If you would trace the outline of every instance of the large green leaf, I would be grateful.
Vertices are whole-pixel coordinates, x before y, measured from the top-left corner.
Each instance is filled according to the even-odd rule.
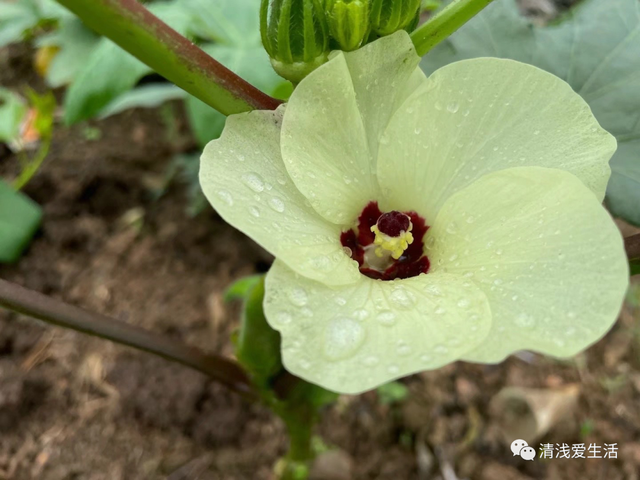
[[[115,98],[134,87],[141,78],[151,72],[150,68],[109,40],[104,37],[99,43],[88,62],[79,73],[66,93],[64,106],[65,110],[64,119],[67,124],[71,124],[94,117]],[[154,4],[150,6],[150,10],[167,23],[182,34],[186,34],[192,19],[191,15],[185,11],[180,2]]]
[[[94,51],[101,42],[101,37],[86,27],[78,17],[66,17],[61,19],[57,30],[40,37],[37,41],[38,47],[54,46],[59,48],[46,73],[46,79],[49,86],[56,88],[70,83],[85,66],[89,62]]]
[[[616,136],[620,147],[610,163],[613,171],[607,194],[607,203],[613,213],[640,226],[640,0],[585,0],[557,23],[543,28],[534,26],[519,14],[515,0],[497,0],[479,15],[428,54],[421,64],[428,74],[448,63],[463,59],[484,56],[510,58],[538,66],[566,80],[589,104],[594,114],[603,127]]]
[[[12,189],[8,184],[0,179],[0,262],[7,263],[16,261],[29,243],[40,223],[42,214],[40,207],[25,195]]]
[[[259,13],[260,0],[183,0],[184,8],[188,11],[193,13],[195,33],[199,36],[206,39],[235,46],[246,46],[250,47],[260,45],[259,18]]]
[[[126,110],[134,108],[155,108],[168,101],[186,98],[188,94],[185,91],[174,85],[169,83],[152,83],[137,87],[121,95],[106,106],[100,113],[100,118],[105,118],[109,116],[114,115]]]
[[[0,0],[0,47],[4,46],[10,43],[21,41],[25,35],[27,33],[43,21],[57,19],[65,16],[65,10],[59,5],[52,0]]]

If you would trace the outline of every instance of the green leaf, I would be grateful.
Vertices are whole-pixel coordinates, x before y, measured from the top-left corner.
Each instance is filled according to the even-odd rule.
[[[68,12],[53,0],[19,0],[15,1],[7,0],[0,0],[0,47],[4,46],[11,43],[22,41],[27,34],[42,22],[49,20],[55,20],[68,16]]]
[[[104,37],[93,52],[88,62],[80,72],[71,85],[66,94],[64,119],[66,124],[71,124],[94,117],[106,106],[117,97],[133,88],[142,77],[151,73],[151,69],[109,40]],[[187,32],[191,17],[184,10],[179,1],[170,3],[158,3],[149,7],[151,11],[183,35]]]
[[[41,208],[25,195],[12,189],[8,184],[0,179],[0,262],[5,263],[16,262],[37,230],[42,216]]]
[[[236,344],[236,355],[239,361],[254,377],[254,381],[260,385],[266,385],[270,378],[282,369],[280,353],[280,334],[271,328],[267,322],[262,307],[264,296],[264,278],[262,277],[247,294],[243,312],[241,325]]]
[[[202,38],[236,46],[255,46],[260,45],[259,20],[259,12],[260,0],[183,0],[183,4],[186,11],[191,12],[194,16],[194,33]]]
[[[253,290],[259,282],[263,279],[264,275],[258,274],[244,277],[236,281],[226,290],[223,298],[226,303],[233,300],[244,300]]]
[[[188,94],[175,85],[167,83],[158,83],[156,84],[147,84],[136,88],[121,95],[110,103],[101,111],[100,116],[101,119],[121,112],[133,108],[155,108],[170,100],[184,99]]]
[[[422,67],[428,73],[457,60],[485,56],[509,58],[536,65],[566,80],[589,104],[600,125],[618,138],[618,150],[611,161],[612,175],[607,192],[607,204],[613,213],[636,225],[640,225],[640,54],[640,2],[636,0],[585,0],[563,17],[561,22],[545,27],[536,27],[520,16],[515,0],[497,0],[447,40],[436,47],[423,60]]]
[[[19,137],[20,126],[28,108],[26,102],[16,94],[7,89],[0,87],[0,142],[8,143]]]
[[[59,48],[46,73],[46,80],[49,86],[56,88],[70,83],[90,60],[93,53],[97,46],[101,41],[101,37],[86,27],[82,21],[76,17],[66,17],[61,20],[57,30],[38,38],[37,43],[38,47],[54,46]]]

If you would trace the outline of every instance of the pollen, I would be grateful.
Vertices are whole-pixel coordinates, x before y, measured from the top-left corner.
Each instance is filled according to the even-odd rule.
[[[397,260],[401,257],[409,245],[413,243],[414,239],[411,231],[413,226],[408,215],[397,211],[393,211],[381,215],[376,224],[370,228],[375,235],[374,244],[378,246],[375,251],[376,256],[382,258],[390,253],[393,259]]]

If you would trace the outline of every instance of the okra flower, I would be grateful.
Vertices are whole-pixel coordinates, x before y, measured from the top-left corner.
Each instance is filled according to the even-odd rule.
[[[308,75],[295,90],[286,107],[231,116],[220,139],[209,143],[201,159],[201,184],[209,200],[221,216],[277,257],[267,276],[264,309],[270,325],[281,332],[283,363],[293,374],[337,392],[352,393],[366,391],[392,379],[459,360],[492,364],[521,349],[562,357],[572,356],[600,338],[616,320],[628,283],[628,269],[620,233],[601,204],[610,173],[608,162],[616,148],[616,140],[599,126],[587,105],[565,82],[537,68],[510,60],[484,58],[453,63],[425,78],[408,35],[401,31],[350,53],[334,52],[329,61]]]

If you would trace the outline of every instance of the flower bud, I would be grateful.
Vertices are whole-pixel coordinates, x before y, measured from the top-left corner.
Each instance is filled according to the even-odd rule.
[[[260,15],[260,26],[263,45],[271,59],[272,66],[278,74],[296,84],[313,70],[327,61],[329,50],[329,36],[326,16],[319,0],[262,0]]]
[[[370,0],[327,0],[325,8],[331,36],[338,44],[341,50],[347,51],[351,51],[360,47],[369,34],[370,30],[370,20],[369,16],[370,4]]]
[[[374,32],[381,36],[389,35],[394,32],[411,26],[416,20],[421,2],[421,0],[373,0],[371,8],[371,25]]]

